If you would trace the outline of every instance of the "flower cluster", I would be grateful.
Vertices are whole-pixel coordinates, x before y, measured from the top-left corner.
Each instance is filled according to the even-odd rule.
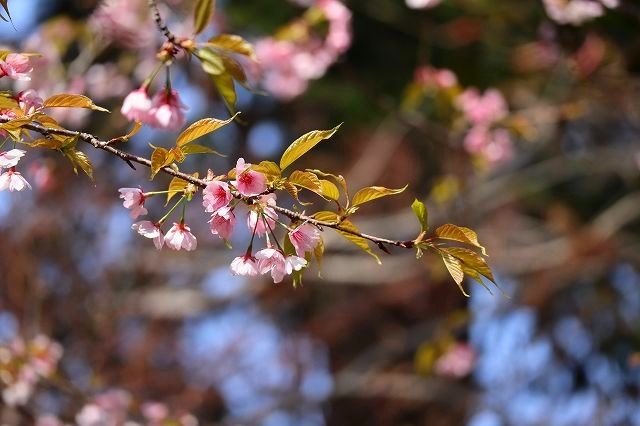
[[[605,8],[616,8],[619,4],[619,0],[543,0],[543,3],[549,17],[560,24],[564,24],[579,25],[585,22],[601,16],[605,13]]]
[[[432,87],[442,90],[452,88],[458,85],[457,75],[449,69],[439,69],[424,65],[417,68],[414,73],[414,82],[422,87],[428,88]]]
[[[16,171],[16,166],[21,158],[25,155],[25,151],[17,149],[13,149],[5,152],[0,152],[0,172],[3,169],[9,169],[1,174],[0,175],[0,191],[10,190],[11,192],[16,191],[21,191],[27,189],[31,189],[31,185],[27,181],[20,173]]]
[[[490,89],[481,94],[475,87],[464,91],[456,100],[456,104],[463,114],[470,127],[465,137],[464,142],[465,149],[470,153],[479,155],[486,159],[490,164],[496,164],[512,157],[513,153],[513,147],[509,131],[503,128],[496,128],[496,125],[508,115],[507,103],[501,93],[495,89]]]
[[[62,355],[62,347],[57,343],[52,341],[44,335],[39,335],[27,342],[20,338],[16,338],[8,344],[0,346],[0,380],[3,384],[2,397],[4,403],[10,406],[22,405],[26,404],[40,379],[48,377],[56,370],[58,362]]]
[[[10,53],[2,60],[0,60],[0,78],[6,76],[15,80],[28,81],[32,79],[28,74],[33,70],[29,63],[29,58],[24,55],[16,53]]]
[[[225,182],[222,176],[210,180],[202,192],[202,204],[206,213],[210,214],[209,224],[211,233],[226,241],[230,238],[236,225],[236,213],[239,206],[247,205],[246,225],[251,235],[251,241],[244,255],[235,258],[231,263],[231,270],[234,275],[255,276],[261,274],[270,274],[274,282],[281,282],[285,276],[309,266],[305,256],[314,250],[321,240],[320,230],[309,222],[290,227],[281,222],[276,209],[277,198],[275,194],[268,191],[267,178],[264,174],[254,169],[253,165],[240,158],[230,174],[235,179]],[[177,206],[191,201],[192,189],[186,188],[187,192],[159,222],[141,221],[133,224],[131,228],[146,238],[152,239],[156,248],[161,249],[165,244],[173,250],[195,250],[198,242],[190,229],[184,222],[184,211],[181,219],[164,235],[162,225]],[[120,188],[120,192],[124,207],[131,210],[133,220],[148,213],[144,203],[148,198],[159,193],[146,193],[140,188]],[[276,238],[275,231],[278,226],[285,227],[291,250],[284,250]],[[265,239],[266,247],[253,254],[253,245],[256,237]]]
[[[339,0],[318,0],[306,14],[304,18],[295,22],[291,26],[296,31],[280,31],[281,34],[296,34],[296,36],[269,37],[259,40],[256,44],[256,54],[260,65],[265,88],[276,97],[287,100],[297,97],[305,91],[310,80],[319,78],[324,75],[327,70],[351,44],[351,12]],[[327,36],[322,36],[314,33],[313,28],[324,22],[328,24]]]
[[[150,99],[147,86],[143,86],[129,93],[125,99],[121,108],[121,113],[131,121],[138,121],[150,125],[150,126],[167,130],[176,130],[182,127],[186,120],[184,111],[188,108],[182,102],[177,91],[168,88],[157,93]]]

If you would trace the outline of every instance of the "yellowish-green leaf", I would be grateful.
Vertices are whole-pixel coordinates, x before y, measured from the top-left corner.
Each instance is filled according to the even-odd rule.
[[[196,6],[194,13],[194,20],[195,34],[200,34],[212,19],[214,14],[215,6],[215,2],[212,0],[198,0]]]
[[[352,206],[357,206],[370,201],[383,197],[391,195],[399,194],[406,190],[407,186],[397,189],[391,189],[379,186],[375,186],[364,188],[358,191],[354,196],[352,202]]]
[[[340,196],[339,190],[338,190],[337,186],[328,180],[322,179],[320,181],[321,186],[321,190],[322,196],[326,198],[334,201],[338,201]]]
[[[5,109],[14,110],[20,110],[19,105],[17,101],[12,96],[9,92],[3,92],[1,93],[0,94],[0,109],[5,110]]]
[[[462,262],[455,257],[448,253],[442,251],[439,252],[448,271],[451,276],[452,277],[462,293],[467,297],[470,295],[467,293],[462,285],[464,279],[464,275]]]
[[[309,171],[315,174],[320,177],[329,178],[329,177],[335,180],[342,188],[344,192],[347,196],[347,199],[349,193],[345,178],[341,175],[336,175],[329,173],[324,172],[320,170],[314,169],[307,169],[307,171]]]
[[[237,114],[226,120],[221,120],[213,118],[207,118],[196,121],[181,133],[177,139],[176,143],[179,148],[189,143],[198,138],[215,131],[231,122],[237,115]]]
[[[287,180],[297,186],[304,188],[317,193],[321,193],[322,189],[322,185],[320,181],[316,175],[310,172],[305,172],[296,170],[292,172]]]
[[[299,201],[299,197],[298,192],[299,194],[298,188],[292,183],[288,181],[284,181],[283,184],[284,189],[290,194],[292,198],[293,198],[297,201]]]
[[[186,159],[186,155],[185,154],[180,147],[174,147],[169,150],[167,160],[165,161],[165,165],[169,165],[170,163],[174,161],[180,163],[181,163]]]
[[[336,224],[339,222],[340,218],[338,214],[334,212],[328,211],[321,211],[313,214],[314,219],[318,220],[323,222]]]
[[[233,77],[233,79],[246,86],[247,81],[247,77],[245,72],[239,62],[232,58],[226,55],[222,55],[221,58],[225,67],[225,71]]]
[[[487,255],[485,247],[479,244],[477,234],[471,229],[451,224],[445,224],[436,229],[435,236],[441,239],[452,240],[472,245],[480,249],[483,255]]]
[[[63,152],[69,159],[73,167],[75,173],[78,174],[78,167],[91,179],[93,179],[93,166],[89,159],[83,152],[72,149],[68,149]]]
[[[411,206],[411,207],[419,222],[421,226],[421,232],[427,232],[429,227],[428,224],[428,213],[425,204],[417,199],[415,199]]]
[[[458,247],[449,247],[440,249],[457,258],[467,266],[475,270],[495,284],[495,280],[491,270],[487,264],[485,259],[477,253],[469,249]]]
[[[223,157],[227,156],[216,151],[211,148],[202,145],[196,144],[190,144],[183,147],[182,151],[184,155],[197,154],[214,154]]]
[[[224,73],[225,69],[224,64],[221,57],[219,53],[210,48],[203,48],[195,50],[195,54],[201,61],[203,70],[207,73],[214,76],[220,75]]]
[[[228,34],[221,34],[208,40],[208,44],[218,48],[227,50],[239,54],[247,56],[253,59],[255,58],[255,53],[252,45],[240,36]]]
[[[61,94],[53,95],[45,100],[43,104],[44,107],[57,107],[80,108],[90,109],[105,112],[109,112],[108,110],[99,106],[95,105],[91,99],[83,95],[73,94]]]
[[[27,143],[31,146],[35,147],[51,149],[60,149],[62,146],[62,141],[58,139],[40,138]]]
[[[359,232],[358,228],[347,219],[344,219],[340,224],[340,228],[351,232],[347,232],[342,230],[337,230],[342,236],[351,242],[363,251],[370,255],[375,259],[378,264],[382,263],[380,259],[371,249],[369,245],[369,241],[366,239],[357,235],[354,235],[352,232]]]
[[[252,165],[252,169],[261,173],[265,174],[268,178],[273,179],[278,179],[281,175],[281,171],[278,165],[271,161],[263,161],[258,164],[253,166]]]
[[[151,180],[157,174],[160,169],[164,166],[168,156],[168,151],[164,148],[159,147],[154,150],[151,157]]]
[[[175,195],[179,193],[183,193],[188,184],[188,182],[178,177],[174,177],[169,184],[166,203],[165,205],[169,203],[169,202]]]
[[[225,105],[230,113],[233,114],[235,113],[235,108],[237,100],[237,96],[233,79],[229,74],[223,74],[218,76],[212,76],[217,89]]]
[[[284,170],[295,161],[314,147],[321,141],[330,138],[339,129],[341,125],[339,125],[332,129],[324,131],[318,131],[318,130],[310,132],[300,137],[289,146],[284,153],[280,161],[280,168]]]
[[[142,127],[142,123],[138,121],[135,121],[132,130],[130,131],[124,136],[121,138],[125,141],[127,141],[136,134],[137,134]]]

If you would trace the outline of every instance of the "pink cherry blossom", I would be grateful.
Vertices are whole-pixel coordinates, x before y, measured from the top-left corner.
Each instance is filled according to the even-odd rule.
[[[34,89],[28,89],[30,90],[23,91],[18,94],[17,98],[20,107],[26,114],[30,114],[43,107],[43,100]]]
[[[251,206],[247,219],[247,226],[250,232],[254,233],[260,237],[264,236],[271,228],[272,231],[275,227],[278,216],[277,212],[273,208],[276,204],[276,194],[268,194],[260,197],[255,204]]]
[[[257,252],[255,256],[258,262],[258,269],[261,274],[271,273],[271,276],[275,284],[281,282],[286,274],[286,261],[282,252],[273,248],[266,248]]]
[[[26,151],[18,149],[14,149],[4,152],[0,152],[0,169],[5,168],[15,167],[18,163],[21,158],[26,154]]]
[[[148,212],[144,205],[146,198],[143,192],[140,188],[119,188],[120,198],[124,200],[123,202],[123,206],[128,209],[131,209],[131,216],[134,220],[139,216],[148,214]]]
[[[231,262],[230,267],[233,275],[248,276],[254,276],[258,275],[258,267],[256,259],[249,253],[247,253],[243,256],[237,257]]]
[[[12,192],[15,191],[21,191],[27,189],[31,189],[31,186],[22,175],[18,172],[17,172],[12,168],[6,172],[0,175],[0,191],[8,190]]]
[[[121,112],[128,120],[149,123],[154,120],[150,117],[150,113],[152,106],[152,102],[148,95],[146,88],[141,87],[129,93],[126,97],[121,108]]]
[[[442,2],[442,0],[405,0],[407,6],[410,8],[416,9],[431,8],[436,6]]]
[[[585,22],[601,16],[605,13],[605,8],[616,8],[619,4],[619,0],[543,0],[543,4],[549,17],[560,24],[564,24],[579,25]]]
[[[475,363],[476,355],[472,347],[464,343],[455,343],[450,350],[438,359],[435,364],[435,371],[441,375],[456,378],[460,378],[469,374],[472,370]]]
[[[152,107],[149,114],[154,119],[147,124],[166,130],[176,130],[182,127],[186,120],[184,112],[187,108],[181,101],[178,92],[174,90],[168,92],[165,89],[154,96],[152,102]]]
[[[0,78],[4,76],[17,80],[27,81],[31,80],[31,77],[27,74],[33,70],[29,63],[29,59],[27,56],[15,53],[10,53],[4,60],[0,60]]]
[[[317,227],[308,223],[304,223],[288,233],[289,238],[295,249],[298,256],[304,257],[305,253],[314,250],[320,240],[320,233]]]
[[[236,179],[233,183],[234,185],[241,194],[247,196],[254,196],[263,193],[266,189],[266,179],[265,175],[254,170],[248,170],[251,165],[250,163],[245,163],[244,158],[238,158],[235,170],[236,174]]]
[[[183,223],[174,223],[173,227],[168,231],[164,238],[166,245],[173,250],[179,250],[183,248],[188,251],[196,250],[197,246],[197,241],[195,236],[190,232],[190,228]]]
[[[217,235],[223,239],[230,239],[236,221],[236,217],[231,207],[223,207],[215,212],[209,222],[212,235]]]
[[[218,181],[210,181],[203,191],[203,204],[206,212],[214,213],[218,210],[228,205],[233,197],[226,182]]]
[[[103,0],[100,5],[91,16],[89,19],[89,26],[104,39],[115,42],[123,47],[132,48],[139,48],[148,46],[153,40],[153,25],[149,17],[149,13],[145,3],[128,0]]]
[[[414,81],[418,84],[425,87],[435,87],[441,89],[445,89],[455,87],[458,83],[457,77],[451,70],[445,69],[438,69],[428,66],[419,66],[414,73]]]
[[[308,264],[307,260],[301,257],[291,255],[286,257],[286,262],[285,269],[287,274],[291,274],[294,271],[299,271],[303,268],[307,266]]]
[[[457,104],[463,112],[468,121],[474,124],[488,124],[500,120],[506,116],[508,112],[506,101],[500,92],[495,89],[489,89],[482,95],[474,88],[465,90],[457,99]]]
[[[134,230],[146,238],[152,239],[156,249],[160,250],[164,244],[164,235],[159,225],[150,221],[140,221],[132,225],[132,229]]]

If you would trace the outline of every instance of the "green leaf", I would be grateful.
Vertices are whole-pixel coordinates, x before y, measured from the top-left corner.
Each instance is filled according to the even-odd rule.
[[[226,120],[221,120],[213,118],[207,118],[196,121],[192,124],[179,135],[176,142],[177,146],[181,147],[189,143],[198,138],[215,131],[231,122],[237,115],[237,114]]]
[[[226,72],[231,75],[231,77],[240,83],[246,86],[247,81],[247,77],[245,72],[239,62],[232,58],[226,55],[222,55],[221,57]]]
[[[326,198],[334,201],[338,201],[340,196],[339,190],[338,190],[337,186],[330,181],[323,179],[320,180],[321,188],[321,195]]]
[[[316,193],[321,193],[322,189],[322,186],[317,176],[310,172],[297,171],[292,172],[288,178],[289,182],[295,185],[309,190]]]
[[[190,144],[182,148],[183,155],[198,154],[214,154],[222,157],[226,157],[226,155],[220,153],[208,147],[202,145],[196,144]]]
[[[271,161],[263,161],[256,165],[250,167],[254,170],[260,172],[267,176],[269,180],[273,180],[279,178],[281,175],[281,171],[278,165]]]
[[[224,73],[225,69],[223,61],[219,53],[210,48],[204,48],[195,50],[195,54],[201,61],[202,67],[205,72],[214,76],[220,75]]]
[[[182,147],[175,147],[171,148],[168,153],[167,159],[165,161],[165,166],[170,164],[170,163],[174,161],[180,163],[181,163],[186,159],[186,155],[181,148]]]
[[[76,94],[63,94],[54,95],[46,99],[43,104],[44,107],[59,107],[82,108],[105,112],[109,112],[108,110],[99,106],[95,105],[91,99],[85,96]]]
[[[421,226],[421,232],[427,232],[429,228],[428,223],[428,213],[425,204],[417,199],[415,199],[411,206],[411,207],[419,222]]]
[[[470,295],[467,293],[462,285],[464,279],[464,275],[462,262],[449,253],[440,250],[439,254],[440,254],[447,269],[449,273],[454,280],[457,285],[462,293],[467,297]]]
[[[151,180],[157,174],[160,169],[164,166],[168,156],[168,151],[164,148],[158,147],[160,148],[155,148],[152,154],[151,159]]]
[[[19,110],[19,105],[15,98],[13,98],[12,94],[8,92],[0,92],[0,109]]]
[[[357,206],[376,199],[387,196],[399,194],[406,190],[408,186],[407,184],[405,187],[398,189],[391,189],[379,186],[375,186],[364,188],[358,191],[354,196],[352,202],[352,206]]]
[[[479,244],[477,234],[471,229],[451,224],[445,224],[436,229],[435,236],[441,239],[451,240],[472,245],[480,249],[483,255],[487,256],[486,248]]]
[[[240,36],[228,34],[221,34],[212,38],[208,42],[209,45],[226,50],[255,59],[255,53],[252,45]]]
[[[228,110],[231,114],[235,114],[235,108],[237,97],[233,79],[230,75],[226,74],[221,74],[223,75],[212,76],[213,79],[218,91],[220,94]]]
[[[80,168],[89,178],[93,180],[93,166],[88,158],[84,152],[78,151],[74,149],[65,149],[64,153],[69,159],[73,167],[75,173],[78,174],[78,168]]]
[[[195,33],[196,35],[202,32],[207,25],[212,19],[214,14],[215,8],[215,4],[214,0],[198,0],[194,13],[194,19]]]
[[[280,168],[283,170],[323,140],[330,138],[341,126],[341,124],[330,130],[322,131],[315,130],[300,137],[289,146],[284,153],[280,161]]]
[[[178,177],[174,177],[169,184],[166,203],[166,206],[169,202],[175,195],[184,191],[188,184],[188,182]]]

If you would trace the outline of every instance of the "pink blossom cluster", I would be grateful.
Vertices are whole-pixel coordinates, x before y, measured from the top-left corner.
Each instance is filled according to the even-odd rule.
[[[303,20],[294,23],[307,29],[300,32],[306,35],[297,39],[264,38],[256,42],[256,53],[260,66],[264,86],[271,93],[280,99],[287,100],[297,97],[305,91],[310,80],[317,79],[324,75],[329,67],[338,60],[339,56],[347,50],[351,43],[351,11],[338,0],[318,0],[311,6],[319,11],[328,23],[328,31],[325,37],[314,34],[311,28],[312,24]]]
[[[149,19],[148,9],[146,6],[146,2],[125,0],[103,0],[100,5],[94,12],[89,19],[89,25],[94,31],[105,39],[116,43],[124,47],[132,48],[138,48],[148,46],[152,41],[154,36],[153,25]]]
[[[285,276],[309,266],[305,256],[314,250],[321,238],[319,229],[310,223],[303,223],[291,228],[279,221],[277,210],[277,196],[268,192],[267,178],[264,174],[254,169],[253,165],[239,158],[234,169],[235,179],[228,182],[218,179],[210,180],[203,190],[202,204],[206,213],[210,214],[209,224],[211,233],[226,241],[230,238],[236,225],[236,210],[240,204],[246,204],[248,211],[245,224],[252,236],[248,248],[243,256],[236,257],[230,264],[232,273],[236,275],[255,276],[262,274],[270,274],[274,282],[281,282]],[[161,249],[165,244],[175,250],[195,250],[197,245],[196,238],[184,222],[184,217],[164,235],[162,228],[166,216],[157,223],[147,220],[134,223],[131,228],[144,237],[152,239],[156,248]],[[141,188],[120,188],[120,192],[124,207],[131,210],[133,220],[148,213],[144,202],[155,193],[145,193]],[[274,234],[278,225],[287,229],[287,236],[296,254],[285,254]],[[266,247],[253,254],[253,243],[256,237],[266,239]]]
[[[145,421],[139,422],[132,419],[133,398],[130,393],[121,389],[110,389],[96,396],[82,407],[75,416],[75,423],[79,426],[100,426],[104,425],[153,426],[171,425],[182,426],[198,426],[198,421],[192,414],[185,414],[177,416],[171,414],[169,408],[164,404],[156,402],[145,402],[140,405],[140,413]],[[65,424],[55,415],[43,415],[38,418],[36,426],[61,426]]]
[[[482,94],[475,88],[469,88],[456,98],[456,104],[463,114],[470,127],[464,139],[465,149],[470,153],[479,155],[494,165],[509,159],[513,154],[513,146],[509,130],[495,126],[508,115],[508,106],[502,94],[497,89],[489,89]]]
[[[29,57],[16,53],[9,53],[4,60],[0,60],[0,78],[6,76],[15,80],[28,81],[32,78],[28,75],[33,69],[29,62]]]
[[[470,345],[463,343],[455,343],[446,353],[437,360],[434,367],[437,374],[453,378],[461,378],[466,376],[472,371],[475,364],[476,354],[474,350]]]
[[[447,89],[455,87],[458,85],[458,79],[454,72],[448,69],[439,69],[424,65],[417,68],[414,73],[414,82],[422,87],[431,88],[431,87],[439,89]]]
[[[121,113],[128,119],[132,121],[138,121],[160,129],[171,130],[176,130],[180,128],[185,124],[186,119],[184,111],[188,108],[182,102],[177,91],[168,89],[158,92],[150,99],[147,87],[143,86],[133,91],[127,95],[121,108]]]
[[[605,13],[605,8],[616,8],[619,4],[619,0],[543,0],[543,3],[549,17],[559,24],[564,24],[579,25],[585,22],[601,16]]]
[[[27,189],[31,189],[31,185],[27,181],[20,173],[16,171],[16,166],[21,158],[25,155],[25,151],[18,149],[10,149],[12,150],[0,152],[0,172],[4,169],[9,169],[1,174],[0,175],[0,191],[10,190],[11,192],[16,191],[21,191]]]
[[[10,406],[25,405],[30,398],[39,380],[50,376],[54,373],[63,351],[62,346],[43,335],[39,335],[27,342],[20,338],[13,339],[9,344],[0,346],[0,381],[3,385],[2,396],[4,403]]]

